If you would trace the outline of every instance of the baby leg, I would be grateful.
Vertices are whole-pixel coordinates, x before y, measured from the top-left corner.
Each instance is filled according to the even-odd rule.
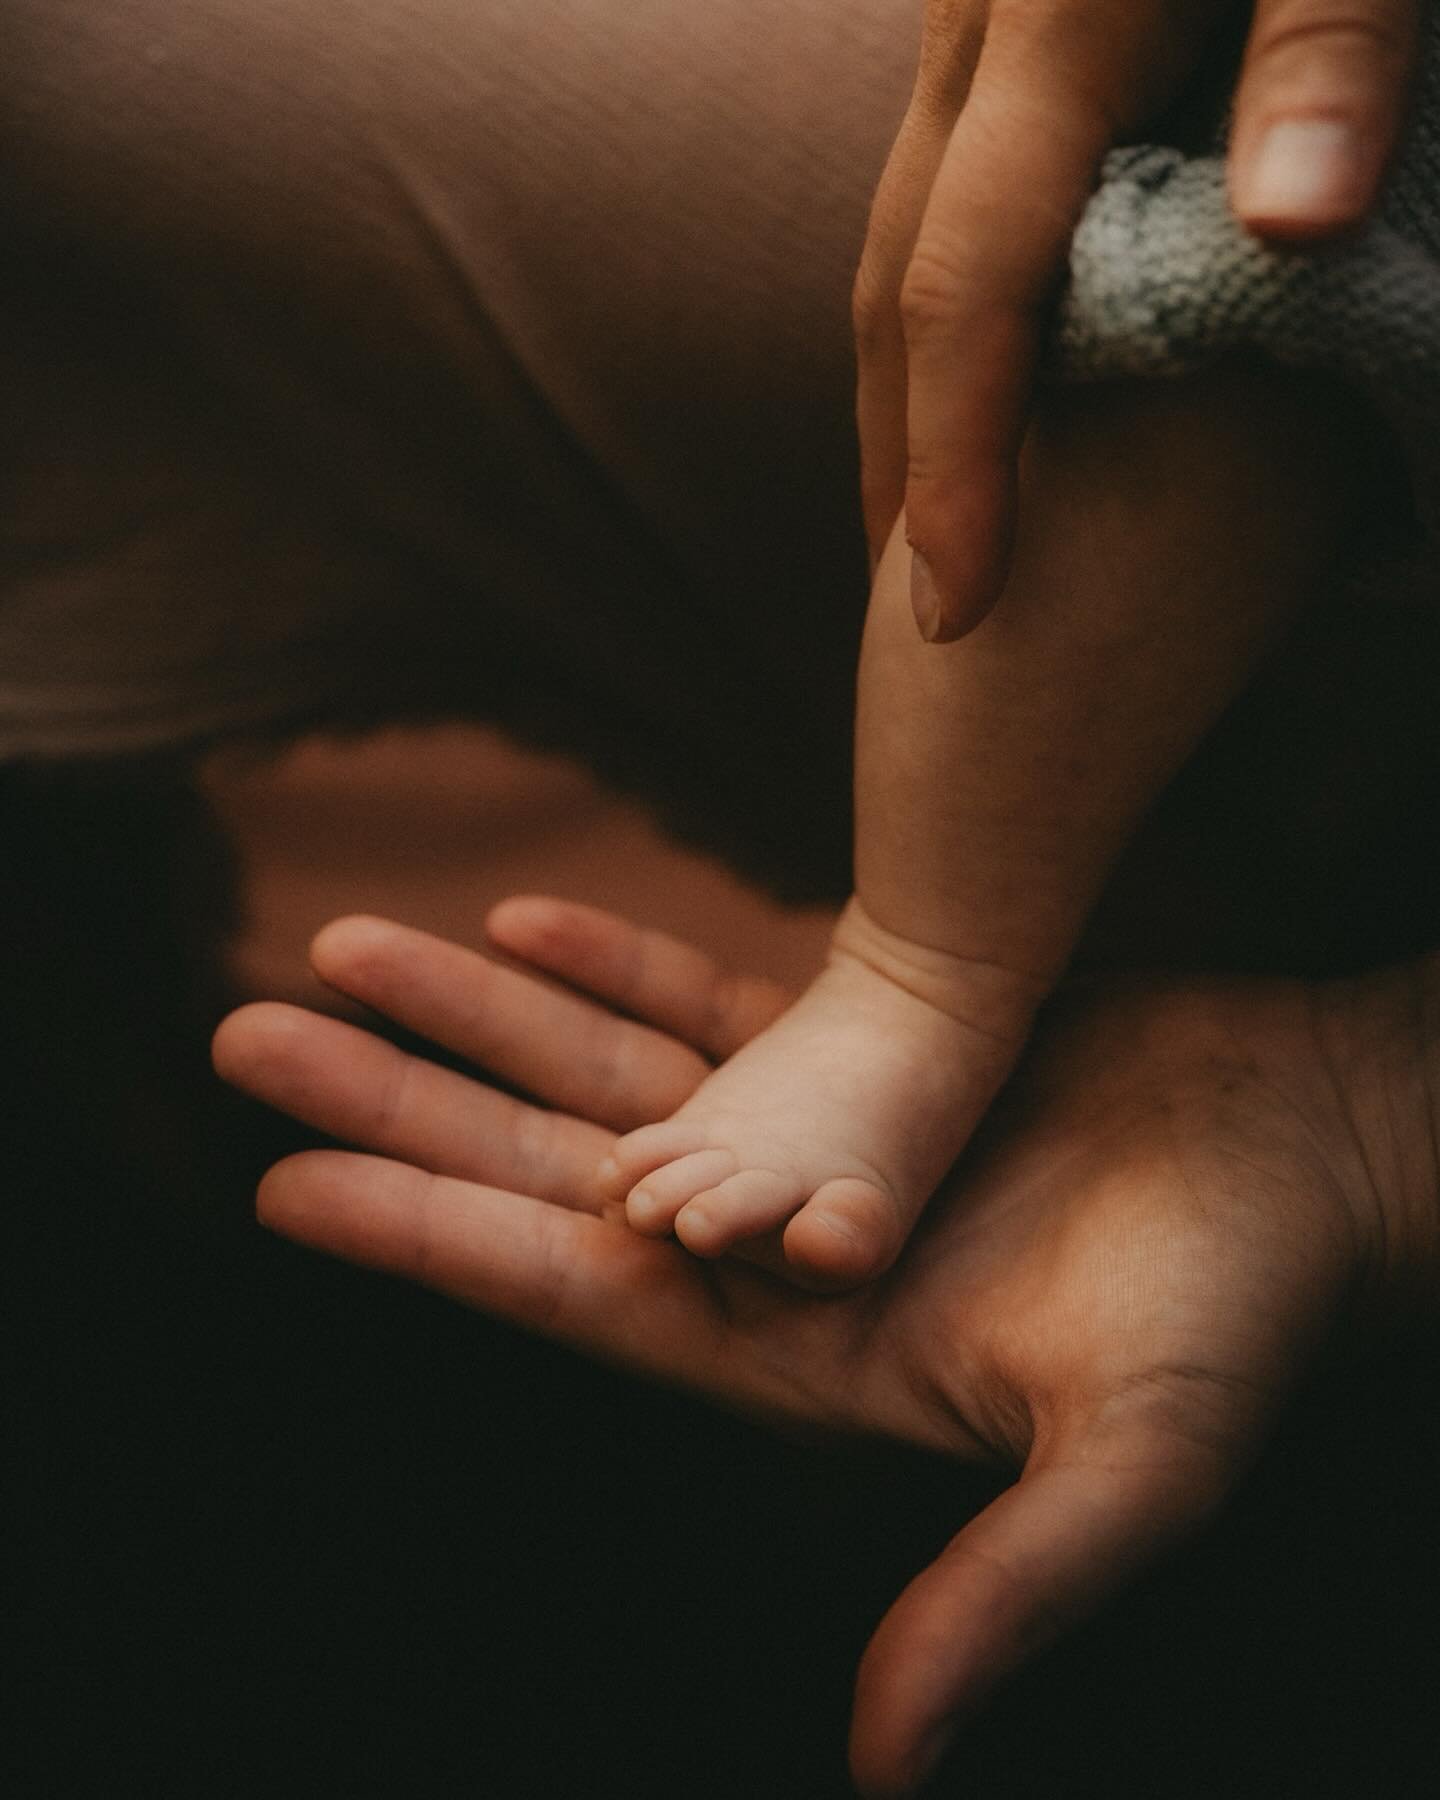
[[[1036,1008],[1063,968],[1111,863],[1148,806],[1333,559],[1341,527],[1343,408],[1277,374],[1236,370],[1185,384],[1071,393],[1048,400],[1028,444],[1022,475],[1022,525],[1011,579],[992,617],[955,645],[925,645],[909,612],[907,551],[898,526],[877,576],[862,655],[858,725],[856,894],[837,927],[825,969],[791,1010],[709,1079],[673,1119],[625,1137],[601,1179],[638,1230],[675,1233],[702,1256],[784,1226],[784,1256],[801,1278],[846,1284],[886,1268],[1017,1058]]]

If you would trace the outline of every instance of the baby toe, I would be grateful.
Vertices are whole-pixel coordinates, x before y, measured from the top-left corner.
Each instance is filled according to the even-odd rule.
[[[747,1169],[735,1174],[692,1199],[676,1217],[675,1232],[680,1241],[695,1254],[708,1257],[719,1256],[736,1244],[758,1236],[782,1224],[804,1202],[805,1192],[791,1177],[766,1169]]]
[[[619,1138],[599,1167],[598,1179],[602,1194],[621,1201],[634,1186],[656,1169],[706,1147],[694,1127],[673,1119],[639,1128]]]
[[[650,1170],[630,1191],[626,1200],[626,1217],[632,1228],[648,1235],[664,1235],[672,1229],[678,1212],[696,1195],[732,1175],[737,1164],[733,1152],[722,1149],[707,1149],[687,1154]]]
[[[782,1240],[787,1261],[828,1286],[853,1286],[875,1279],[891,1265],[900,1252],[914,1222],[903,1220],[892,1196],[874,1183],[845,1177],[822,1185],[791,1221]]]

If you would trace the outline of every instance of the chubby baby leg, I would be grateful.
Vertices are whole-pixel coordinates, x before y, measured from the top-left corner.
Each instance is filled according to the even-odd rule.
[[[1346,524],[1345,449],[1356,428],[1348,407],[1274,372],[1236,369],[1179,384],[1071,392],[1046,400],[1022,466],[1021,529],[1011,578],[993,615],[961,642],[924,644],[911,617],[904,527],[898,525],[876,578],[862,656],[857,741],[856,889],[817,981],[770,1029],[716,1071],[673,1118],[622,1138],[600,1181],[639,1231],[669,1233],[707,1257],[781,1229],[785,1260],[801,1280],[846,1286],[878,1275],[898,1254],[932,1192],[1018,1058],[1037,1006],[1061,972],[1112,862],[1148,806],[1332,562]]]

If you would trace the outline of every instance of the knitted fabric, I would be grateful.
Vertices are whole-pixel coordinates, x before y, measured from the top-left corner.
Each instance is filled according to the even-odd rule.
[[[1053,373],[1072,379],[1181,374],[1230,351],[1255,350],[1288,365],[1329,370],[1367,398],[1388,423],[1406,460],[1430,564],[1440,548],[1440,9],[1427,7],[1422,30],[1422,63],[1408,130],[1375,216],[1365,227],[1331,246],[1315,250],[1267,246],[1242,228],[1228,209],[1223,155],[1191,155],[1159,144],[1113,151],[1073,241],[1069,279],[1051,348]]]

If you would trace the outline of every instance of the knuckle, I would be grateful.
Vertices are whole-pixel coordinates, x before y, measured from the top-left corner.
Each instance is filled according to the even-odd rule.
[[[402,1141],[407,1123],[413,1114],[412,1100],[418,1069],[415,1059],[404,1053],[397,1053],[396,1059],[389,1064],[375,1106],[375,1134],[378,1140],[386,1144],[394,1144]]]
[[[1415,6],[1408,0],[1373,0],[1368,4],[1312,4],[1305,0],[1276,5],[1256,20],[1251,49],[1253,60],[1271,76],[1314,77],[1317,73],[1351,88],[1374,75],[1397,75],[1408,69],[1414,43]]]
[[[950,329],[961,316],[968,276],[964,258],[932,241],[917,246],[906,271],[900,294],[900,312],[907,337],[914,338]]]
[[[943,488],[948,472],[934,457],[912,454],[907,474],[905,533],[907,543],[912,550],[928,558],[933,558],[944,541],[947,519],[943,501]]]
[[[608,1021],[584,1034],[584,1048],[588,1073],[587,1086],[588,1103],[598,1119],[610,1120],[624,1111],[623,1102],[626,1093],[628,1072],[625,1042],[621,1034],[607,1028]]]
[[[855,342],[862,357],[879,350],[888,336],[894,308],[887,304],[887,295],[871,270],[863,262],[854,281],[851,297],[851,316]]]
[[[527,1193],[544,1196],[553,1191],[555,1171],[555,1146],[552,1116],[528,1107],[517,1106],[509,1116],[511,1154],[514,1165],[513,1181]]]

